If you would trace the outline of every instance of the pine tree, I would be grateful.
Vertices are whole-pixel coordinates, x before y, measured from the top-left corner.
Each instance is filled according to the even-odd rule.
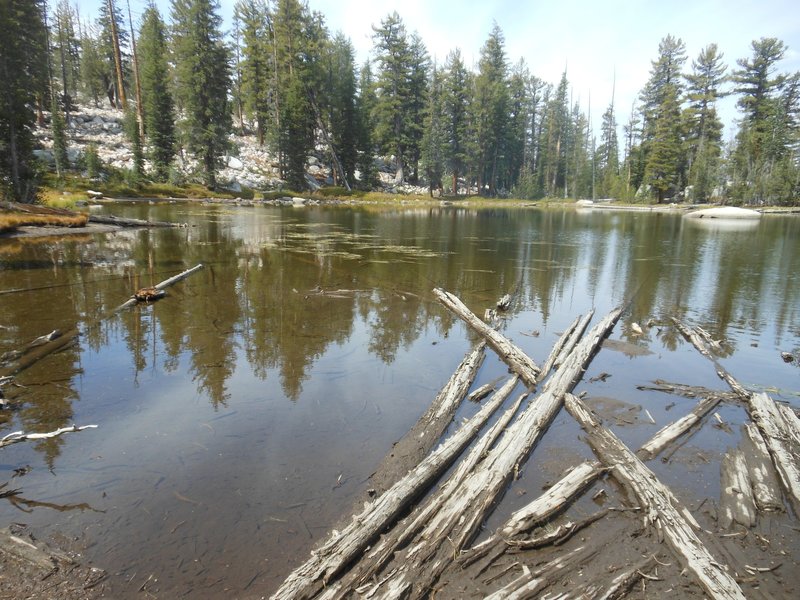
[[[262,0],[239,0],[235,7],[235,13],[241,27],[242,55],[240,64],[241,76],[241,93],[244,113],[255,122],[259,145],[264,145],[266,133],[273,114],[271,103],[272,86],[271,81],[274,76],[271,71],[273,43],[267,6]]]
[[[669,191],[674,190],[678,183],[680,161],[682,156],[681,119],[677,85],[669,84],[664,89],[664,96],[661,104],[653,117],[655,128],[647,157],[645,172],[645,182],[653,188],[657,195],[657,201],[661,204]]]
[[[454,195],[458,195],[458,178],[466,172],[470,154],[469,149],[469,123],[471,78],[463,62],[460,51],[457,49],[448,55],[445,67],[445,73],[443,85],[443,100],[444,122],[443,126],[447,142],[445,159],[447,168],[451,174],[452,180],[452,191]]]
[[[53,64],[58,65],[60,78],[61,92],[60,102],[68,116],[73,107],[76,96],[77,84],[80,73],[80,61],[79,42],[76,31],[76,15],[68,0],[60,0],[56,8],[51,47],[53,55]]]
[[[427,104],[429,60],[428,53],[420,36],[416,32],[411,36],[409,48],[410,52],[409,75],[409,94],[408,103],[405,111],[408,161],[411,171],[410,182],[417,185],[419,178],[419,163],[421,155],[421,146],[424,133],[423,122]]]
[[[53,154],[58,178],[62,178],[68,169],[69,165],[67,149],[66,128],[64,114],[58,101],[54,93],[51,108],[51,124],[53,140]]]
[[[617,180],[619,176],[619,147],[613,97],[611,102],[602,116],[600,145],[595,152],[597,176],[599,181],[598,192],[601,197],[612,197],[617,187]]]
[[[5,37],[0,52],[0,144],[0,194],[4,199],[32,203],[36,194],[34,160],[32,155],[33,143],[33,129],[36,119],[33,107],[46,84],[42,77],[42,66],[47,63],[44,14],[46,6],[44,1],[18,0],[7,0],[0,3],[0,29]]]
[[[167,61],[168,51],[165,26],[155,5],[150,4],[143,15],[138,44],[143,111],[145,116],[145,129],[149,147],[148,155],[153,166],[155,179],[166,182],[169,174],[169,168],[175,153],[175,113],[173,99],[170,90],[170,75]]]
[[[557,197],[562,194],[567,185],[568,140],[570,133],[570,110],[568,100],[568,82],[566,72],[564,72],[558,86],[547,102],[541,133],[542,137],[541,148],[542,153],[540,175],[542,179],[541,187],[545,194],[551,197]]]
[[[133,156],[133,168],[131,169],[132,181],[136,186],[140,182],[144,175],[144,156],[142,143],[137,115],[135,111],[130,108],[125,112],[124,121],[124,129],[130,143]]]
[[[507,84],[507,67],[504,46],[504,38],[499,26],[495,23],[491,32],[481,51],[479,63],[479,72],[475,80],[475,96],[472,104],[476,141],[474,162],[478,180],[479,193],[487,193],[491,196],[496,195],[499,172],[499,163],[507,134],[509,107],[510,101]]]
[[[722,124],[716,112],[716,101],[724,96],[719,87],[726,81],[725,72],[727,67],[722,63],[722,54],[718,52],[716,44],[711,44],[702,50],[697,60],[692,62],[692,73],[686,75],[688,107],[685,112],[685,119],[687,126],[687,144],[689,164],[688,182],[692,189],[692,199],[703,203],[710,198],[716,185],[721,153]]]
[[[360,189],[368,190],[377,184],[378,176],[374,161],[374,140],[372,116],[376,100],[370,62],[366,60],[360,71],[358,93],[355,106],[356,112],[356,125],[357,168],[360,173],[359,184]]]
[[[441,73],[434,64],[430,82],[428,99],[423,126],[423,136],[421,146],[421,162],[422,168],[432,198],[435,189],[442,190],[442,178],[444,174],[446,147],[447,143],[445,125],[445,114],[443,102],[443,78]]]
[[[99,51],[103,61],[104,68],[101,75],[103,85],[110,104],[115,108],[123,108],[123,101],[126,97],[125,89],[129,65],[126,50],[129,40],[127,31],[124,25],[124,19],[120,8],[112,1],[104,0],[100,6],[97,24],[100,31],[99,42]]]
[[[355,52],[351,42],[340,33],[334,39],[331,47],[330,58],[329,81],[326,87],[330,90],[329,111],[328,121],[333,144],[348,182],[353,182],[357,159],[357,139],[358,121],[356,109],[356,81],[354,61]]]
[[[412,56],[405,27],[398,13],[394,12],[381,21],[380,27],[373,27],[376,58],[380,68],[375,82],[376,96],[376,103],[374,107],[375,132],[376,140],[387,153],[395,154],[396,172],[395,183],[404,182],[409,137],[408,128],[410,123],[407,112],[410,102],[411,93],[410,84],[410,68]]]
[[[95,107],[99,107],[101,96],[106,92],[107,78],[106,68],[101,53],[99,35],[92,33],[91,27],[84,27],[80,42],[81,51],[80,56],[80,88],[84,98],[92,101]]]
[[[185,131],[188,149],[199,158],[205,185],[212,189],[216,187],[216,169],[220,158],[227,149],[227,138],[232,126],[231,112],[228,103],[227,94],[230,86],[229,55],[222,36],[218,2],[214,0],[172,0],[173,49],[175,60],[176,90],[185,114],[182,126]]]

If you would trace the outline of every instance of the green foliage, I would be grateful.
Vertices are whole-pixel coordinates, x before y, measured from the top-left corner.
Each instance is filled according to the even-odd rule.
[[[51,124],[53,140],[53,153],[58,176],[62,177],[69,168],[69,164],[67,152],[66,126],[63,112],[54,96],[51,108]]]
[[[271,123],[274,112],[273,104],[271,99],[273,91],[271,83],[275,75],[272,63],[273,32],[269,24],[269,12],[264,0],[239,0],[235,6],[235,17],[242,43],[239,67],[241,75],[241,93],[244,112],[248,119],[255,121],[259,145],[264,145],[266,133]]]
[[[112,1],[109,9],[109,2],[103,1],[100,5],[97,26],[99,30],[98,43],[98,51],[101,58],[102,69],[100,75],[102,87],[106,92],[110,105],[116,108],[121,108],[121,97],[124,90],[120,91],[116,71],[114,42],[112,32],[112,20],[115,26],[119,47],[123,78],[123,86],[127,86],[127,82],[130,70],[130,62],[126,50],[129,40],[128,32],[119,3]]]
[[[174,102],[170,89],[170,75],[167,62],[168,51],[165,26],[155,5],[149,5],[144,14],[138,44],[140,83],[146,135],[149,145],[149,157],[153,167],[155,180],[164,181],[169,179],[171,163],[175,154],[176,139]]]
[[[80,88],[85,99],[92,101],[95,107],[99,106],[101,97],[105,91],[104,83],[108,81],[104,63],[102,58],[98,36],[91,34],[91,28],[85,27],[81,38],[80,73]]]
[[[185,117],[181,123],[188,147],[199,159],[204,183],[211,189],[216,188],[216,171],[219,161],[227,147],[227,137],[233,123],[227,95],[230,86],[229,53],[222,36],[218,2],[214,0],[172,0],[173,49],[175,60],[176,94],[183,109]]]
[[[84,165],[86,170],[87,176],[90,180],[97,179],[100,175],[102,167],[102,163],[99,156],[97,145],[93,143],[89,143],[86,147],[84,154]]]
[[[464,64],[459,50],[455,50],[448,55],[445,70],[442,95],[443,121],[444,134],[446,138],[445,156],[446,166],[452,177],[452,192],[457,195],[459,175],[464,173],[467,169],[470,154],[469,145],[470,136],[469,123],[471,92],[471,77]]]
[[[134,109],[128,109],[125,114],[123,124],[125,133],[131,145],[131,149],[133,154],[133,165],[129,172],[131,172],[129,181],[136,185],[140,182],[144,175],[144,156],[142,143],[137,116]]]
[[[429,87],[429,98],[424,121],[422,144],[421,161],[423,172],[432,197],[435,189],[441,190],[443,186],[442,182],[445,166],[447,141],[445,126],[445,115],[443,101],[443,79],[439,70],[434,66]]]

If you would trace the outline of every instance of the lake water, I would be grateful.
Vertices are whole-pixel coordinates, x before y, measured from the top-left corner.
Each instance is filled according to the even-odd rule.
[[[724,225],[688,221],[674,214],[569,210],[432,208],[272,207],[137,203],[114,206],[115,215],[189,223],[187,228],[134,230],[107,235],[0,240],[0,355],[55,329],[80,331],[75,343],[25,369],[5,391],[11,406],[0,413],[0,436],[16,430],[47,431],[71,424],[98,424],[97,429],[0,449],[0,482],[20,490],[18,497],[0,500],[0,526],[19,521],[108,571],[114,597],[137,596],[142,585],[160,597],[258,597],[273,590],[362,496],[379,461],[422,414],[476,339],[435,301],[430,289],[440,286],[456,294],[479,316],[505,292],[518,290],[501,330],[541,365],[557,337],[575,317],[595,307],[598,317],[630,297],[632,302],[578,387],[628,445],[636,447],[693,406],[692,400],[636,388],[658,379],[724,389],[713,368],[668,323],[671,315],[705,328],[725,345],[722,364],[750,389],[769,389],[774,397],[800,408],[800,367],[782,360],[781,351],[800,356],[800,218],[765,216],[757,222]],[[716,411],[729,428],[714,427],[713,418],[651,467],[689,504],[719,495],[719,453],[737,444],[745,414],[740,406],[720,406]],[[562,411],[488,524],[489,529],[590,452],[573,420]],[[136,288],[151,285],[201,262],[207,268],[169,289],[163,301],[111,314]],[[508,371],[490,352],[474,386],[490,383]],[[465,403],[456,420],[474,413],[478,405]]]

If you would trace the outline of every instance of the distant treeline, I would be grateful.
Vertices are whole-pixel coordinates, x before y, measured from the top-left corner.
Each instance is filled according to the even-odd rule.
[[[32,129],[52,109],[58,173],[67,168],[63,122],[78,101],[128,110],[127,129],[136,157],[132,169],[138,177],[168,180],[176,153],[185,149],[197,158],[197,178],[213,189],[221,157],[228,151],[230,132],[251,132],[275,153],[284,179],[293,190],[306,188],[305,167],[309,155],[324,146],[337,184],[371,189],[376,183],[374,155],[394,156],[398,180],[442,189],[447,193],[478,193],[488,196],[598,198],[650,201],[682,200],[758,204],[790,204],[800,197],[800,73],[780,73],[780,63],[788,48],[777,38],[752,41],[752,54],[729,69],[715,43],[707,45],[688,66],[683,40],[669,35],[661,41],[649,75],[620,137],[613,97],[602,115],[599,140],[578,103],[571,104],[566,72],[556,85],[532,75],[524,59],[510,63],[501,29],[495,24],[481,50],[476,72],[466,66],[458,48],[449,53],[443,65],[433,63],[420,36],[409,32],[396,11],[373,27],[373,58],[357,68],[352,42],[341,34],[331,35],[322,15],[297,0],[238,0],[229,37],[223,35],[218,0],[172,0],[168,24],[153,3],[148,6],[137,25],[121,0],[105,0],[93,21],[62,0],[49,13],[46,0],[5,0],[0,3],[0,31],[5,32],[0,61],[0,153],[3,196],[24,200],[33,199],[36,181]],[[725,144],[716,101],[728,94],[736,95],[740,112],[735,139]],[[150,159],[151,171],[144,174],[144,156]]]

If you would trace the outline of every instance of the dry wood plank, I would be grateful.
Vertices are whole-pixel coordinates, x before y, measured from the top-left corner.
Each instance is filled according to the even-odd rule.
[[[513,371],[519,374],[530,388],[536,386],[536,375],[541,371],[537,364],[518,347],[475,315],[454,295],[438,288],[434,288],[433,293],[442,304],[458,316],[471,328],[485,339],[490,347],[508,364],[514,366]]]
[[[712,395],[702,399],[689,413],[680,419],[669,424],[660,430],[657,434],[641,447],[637,454],[642,460],[649,460],[657,455],[673,441],[688,431],[693,427],[720,402],[720,396]]]
[[[372,487],[376,493],[381,494],[398,480],[397,472],[402,471],[401,475],[418,464],[430,451],[452,420],[458,407],[473,383],[485,356],[485,342],[481,341],[467,353],[451,377],[442,388],[428,409],[411,429],[396,443],[390,452],[382,461],[370,479]]]
[[[735,522],[743,526],[749,528],[756,524],[756,508],[750,479],[744,454],[740,449],[732,449],[726,453],[722,460],[721,468],[720,526],[725,529],[729,529]]]
[[[575,347],[569,360],[547,382],[542,391],[530,404],[488,454],[486,458],[460,486],[459,493],[448,498],[417,536],[405,555],[404,561],[391,576],[381,582],[379,595],[388,598],[420,598],[425,596],[444,570],[452,561],[453,553],[462,550],[476,533],[480,525],[495,504],[563,403],[564,394],[573,389],[594,354],[621,314],[621,308],[616,308],[596,324],[592,329]],[[510,353],[502,353],[501,358],[528,383],[536,385],[538,370],[524,368],[525,361],[520,361]],[[446,306],[458,305],[451,295],[440,292],[440,296]],[[499,338],[499,348],[509,347],[503,335],[493,331]],[[473,320],[462,309],[456,308],[457,314],[466,320]]]
[[[201,263],[153,286],[156,290],[163,290],[185,279],[203,268],[205,266]],[[117,312],[133,306],[137,303],[137,299],[133,296],[113,311]]]
[[[312,554],[308,561],[293,571],[271,598],[308,598],[317,593],[325,584],[363,551],[389,525],[395,522],[396,518],[447,469],[474,437],[505,399],[496,393],[476,414],[402,479],[374,501],[367,504],[361,513],[354,516],[351,522],[340,532],[334,531],[326,542]]]
[[[781,497],[780,484],[777,478],[767,447],[757,427],[752,423],[748,423],[743,426],[745,432],[742,437],[741,446],[746,460],[754,497],[757,506],[760,511],[778,511],[783,510],[783,501]]]
[[[577,397],[567,393],[565,397],[565,407],[588,434],[590,444],[602,463],[612,469],[611,473],[631,492],[640,506],[644,508],[646,526],[653,526],[661,537],[668,543],[685,568],[691,571],[708,595],[713,598],[744,600],[744,595],[735,580],[714,558],[694,531],[699,528],[689,512],[682,506],[667,487],[663,485],[647,466],[609,430],[603,427],[586,405]]]

